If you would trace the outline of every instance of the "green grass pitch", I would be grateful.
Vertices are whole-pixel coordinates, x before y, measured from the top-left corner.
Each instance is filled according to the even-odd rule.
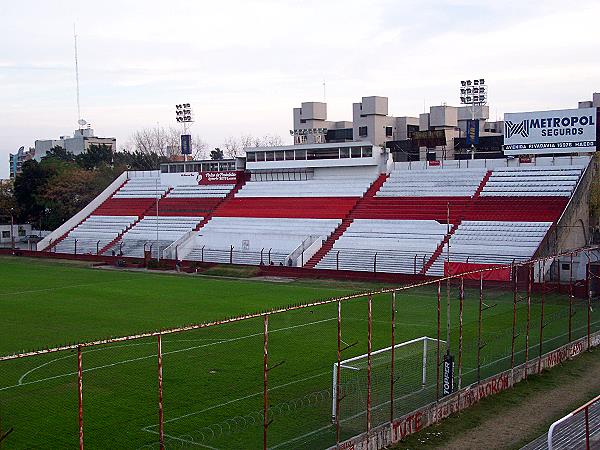
[[[189,324],[355,292],[375,285],[320,281],[293,281],[280,283],[93,269],[79,263],[0,257],[0,354],[5,355],[30,349]],[[222,326],[163,336],[163,388],[166,443],[168,448],[262,448],[263,362],[263,321],[259,318]],[[270,316],[269,323],[269,448],[323,448],[335,443],[335,429],[331,423],[332,366],[337,357],[337,306],[333,304]],[[89,448],[158,448],[157,355],[155,338],[89,348],[83,351],[83,391],[85,444]],[[65,352],[0,363],[0,431],[12,430],[0,448],[68,448],[78,446],[76,352]],[[485,289],[486,310],[483,315],[482,378],[511,366],[512,292],[497,287]],[[434,285],[400,292],[397,297],[396,342],[436,335],[437,299]],[[420,357],[399,351],[396,358],[396,416],[435,400],[435,349],[429,349],[426,386],[421,385],[422,367]],[[342,304],[343,360],[367,352],[367,301],[358,298]],[[464,338],[463,385],[476,381],[478,291],[468,286],[464,304]],[[546,298],[544,337],[544,352],[567,342],[568,303],[566,294],[551,293]],[[373,351],[390,345],[391,331],[390,293],[373,297]],[[342,437],[349,437],[365,429],[366,415],[346,412],[360,410],[366,393],[358,388],[342,399]],[[374,424],[389,418],[389,374],[386,366],[374,370]],[[526,304],[519,301],[517,315],[516,364],[524,360]],[[536,294],[532,301],[530,354],[538,354],[540,299]],[[456,357],[458,350],[458,289],[452,285],[451,348]],[[573,337],[585,334],[586,310],[581,301],[574,301]],[[598,329],[599,314],[593,313],[592,327]],[[442,339],[445,339],[445,312],[442,308]],[[444,285],[442,300],[444,308],[446,293]]]

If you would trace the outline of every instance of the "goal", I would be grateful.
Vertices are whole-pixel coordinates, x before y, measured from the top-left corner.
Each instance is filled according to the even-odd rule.
[[[401,399],[416,395],[431,385],[435,385],[437,339],[424,336],[394,345],[394,399]],[[368,354],[363,354],[340,362],[340,384],[339,388],[340,402],[340,421],[348,421],[358,418],[366,413],[368,389]],[[371,352],[371,411],[389,408],[391,393],[392,346]],[[338,365],[337,361],[333,364],[332,385],[332,421],[336,421],[338,391],[337,386],[337,369]],[[440,347],[445,342],[440,340]]]

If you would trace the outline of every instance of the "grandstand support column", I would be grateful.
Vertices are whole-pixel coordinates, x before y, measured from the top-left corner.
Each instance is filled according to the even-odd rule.
[[[267,450],[267,430],[269,425],[268,418],[268,317],[268,313],[263,316],[264,320],[264,328],[263,335],[264,339],[263,344],[264,344],[263,349],[263,449]]]
[[[440,400],[439,399],[440,372],[440,345],[441,311],[441,281],[438,281],[437,286],[437,334],[436,357],[436,401]]]
[[[545,258],[542,262],[542,267],[540,284],[541,298],[540,324],[539,345],[538,363],[537,372],[538,374],[541,373],[541,364],[543,348],[543,340],[544,318],[544,314],[545,292],[545,267],[546,263]]]
[[[74,242],[74,254],[77,255],[77,239],[75,239]]]
[[[517,298],[518,294],[517,279],[517,269],[513,262],[511,266],[512,281],[513,287],[513,315],[512,328],[511,351],[511,378],[513,375],[515,363],[515,349],[516,331],[517,309]]]
[[[340,400],[341,366],[341,302],[342,301],[338,300],[337,305],[337,356],[335,392],[336,397],[335,406],[335,415],[336,437],[336,447],[339,448],[340,438],[340,421],[339,417],[340,413]]]
[[[80,450],[84,450],[83,418],[83,401],[82,388],[83,390],[82,375],[83,371],[82,364],[82,351],[81,346],[77,346],[77,358],[78,368],[77,372],[78,376],[78,413],[79,435],[79,446]]]
[[[458,360],[458,390],[460,391],[462,384],[462,366],[463,344],[463,314],[464,292],[464,279],[462,276],[460,280],[459,305],[459,337]]]
[[[478,312],[478,325],[477,348],[477,381],[479,382],[481,379],[481,375],[480,371],[481,367],[481,351],[482,347],[481,343],[482,329],[482,317],[483,295],[483,275],[484,274],[480,273],[479,301]]]
[[[529,349],[530,328],[531,314],[531,301],[533,278],[533,266],[531,263],[527,268],[528,275],[527,298],[527,316],[526,325],[525,348],[525,379],[528,375]]]
[[[574,256],[572,252],[570,255],[570,259],[569,286],[569,310],[568,333],[568,342],[572,342],[572,321],[573,313],[572,315],[573,297],[573,260]]]
[[[391,358],[390,381],[390,423],[392,423],[394,419],[394,395],[395,373],[395,331],[396,327],[395,322],[396,298],[396,291],[393,291],[391,301]]]
[[[157,336],[157,370],[158,382],[158,401],[159,423],[159,442],[160,450],[164,450],[164,422],[163,399],[163,375],[162,352],[162,342],[161,335],[160,332]]]
[[[367,438],[368,440],[371,429],[371,412],[372,390],[372,321],[372,297],[370,293],[368,296],[368,331],[367,344],[368,350],[367,355],[368,359],[367,372]]]

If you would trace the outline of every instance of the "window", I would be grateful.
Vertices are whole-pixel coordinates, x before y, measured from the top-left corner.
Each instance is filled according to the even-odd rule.
[[[288,160],[294,160],[294,150],[286,150],[285,153],[285,159]]]
[[[367,126],[362,126],[360,127],[359,128],[359,136],[362,137],[366,137],[368,134]]]
[[[26,235],[25,229],[21,228],[19,228],[18,231],[18,236],[20,236],[21,237]]]
[[[386,126],[385,129],[385,133],[386,137],[392,137],[393,135],[393,128],[390,126]]]
[[[336,146],[335,148],[324,149],[314,150],[307,150],[307,160],[333,159],[339,159],[339,150]]]
[[[351,150],[351,157],[354,158],[360,158],[361,156],[361,147],[352,147]]]
[[[268,161],[274,161],[274,152],[272,151],[267,151],[269,152],[265,152],[265,160]]]
[[[300,123],[305,124],[306,123],[306,119],[300,119]]]
[[[5,238],[10,238],[10,231],[2,231],[2,237]]]
[[[256,162],[256,153],[254,152],[247,152],[247,162]]]
[[[568,263],[562,263],[561,266],[561,270],[565,271],[569,271],[570,269],[570,264]]]
[[[372,157],[372,147],[368,146],[364,146],[363,148],[362,146],[362,157]]]
[[[306,160],[306,150],[295,150],[295,159],[298,160]]]
[[[340,147],[340,158],[349,158],[350,156],[350,149],[346,147],[342,147],[341,149]]]
[[[162,165],[161,168],[161,173],[168,173],[168,169],[169,169],[168,165]]]
[[[283,161],[284,159],[284,151],[275,151],[275,160],[278,161]]]
[[[257,152],[256,154],[256,158],[257,162],[265,161],[265,152]]]
[[[184,171],[184,165],[177,165],[175,166],[176,168],[176,172],[179,173],[183,173]]]

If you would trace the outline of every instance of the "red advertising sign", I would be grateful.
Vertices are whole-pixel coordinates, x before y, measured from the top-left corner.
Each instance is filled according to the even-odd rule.
[[[429,162],[428,160],[428,165],[431,166],[441,166],[441,161],[435,160],[430,160]]]
[[[241,176],[243,172],[239,171],[209,171],[205,172],[199,172],[199,185],[222,184],[236,184],[238,180]]]

